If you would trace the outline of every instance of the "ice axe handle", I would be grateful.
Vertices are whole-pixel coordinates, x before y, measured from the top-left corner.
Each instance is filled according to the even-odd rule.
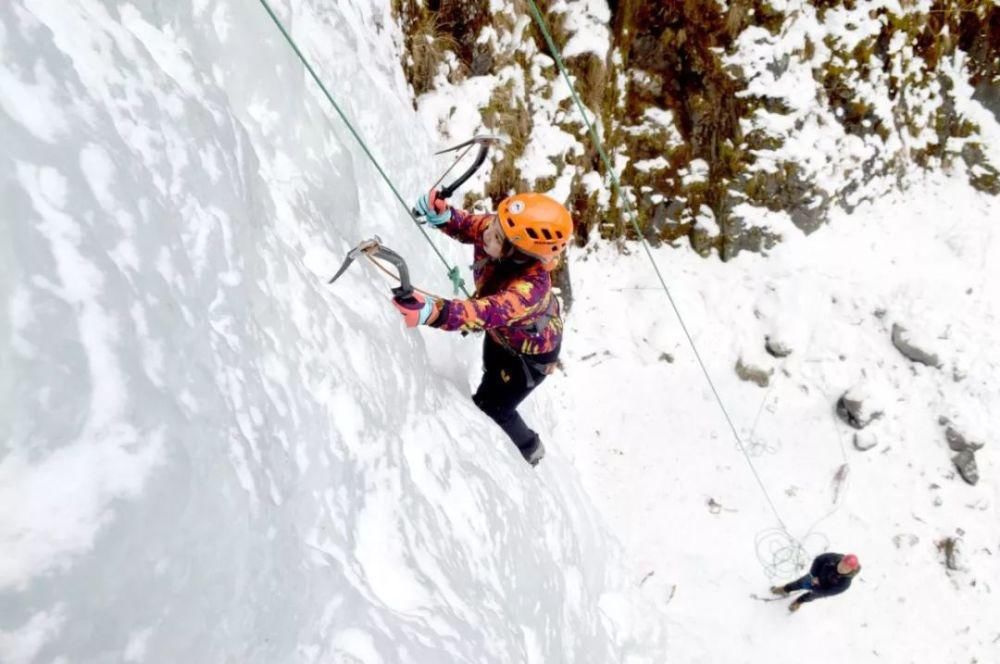
[[[401,304],[414,304],[418,302],[413,294],[415,291],[411,288],[401,286],[392,288],[393,298]]]
[[[440,190],[439,195],[440,198],[447,199],[451,197],[456,189],[457,189],[463,184],[481,167],[485,160],[488,152],[489,147],[488,143],[481,143],[479,147],[479,151],[475,160],[471,166],[454,181]]]
[[[397,253],[386,247],[379,246],[371,252],[377,257],[385,259],[391,263],[397,268],[400,281],[400,286],[392,289],[394,296],[402,299],[407,298],[411,298],[414,291],[410,278],[408,269],[405,260]]]

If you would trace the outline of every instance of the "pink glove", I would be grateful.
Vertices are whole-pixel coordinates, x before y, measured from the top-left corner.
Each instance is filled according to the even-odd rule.
[[[431,189],[428,194],[428,201],[433,210],[438,213],[442,213],[449,209],[449,204],[446,198],[441,198],[439,190]]]
[[[403,316],[406,326],[410,328],[427,323],[435,309],[436,299],[430,296],[425,296],[418,293],[414,292],[409,295],[402,298],[398,297],[393,297],[393,303]]]

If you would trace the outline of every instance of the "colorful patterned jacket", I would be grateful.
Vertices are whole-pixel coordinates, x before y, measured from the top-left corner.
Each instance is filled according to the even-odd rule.
[[[550,273],[537,261],[533,262],[498,287],[495,293],[480,296],[479,291],[490,279],[497,265],[484,250],[482,233],[495,216],[491,214],[475,215],[453,207],[451,220],[438,228],[463,243],[474,245],[474,276],[477,292],[473,298],[462,300],[441,300],[438,316],[431,326],[446,330],[485,330],[501,343],[521,354],[530,355],[547,353],[556,349],[560,346],[563,325],[558,300],[552,292]]]

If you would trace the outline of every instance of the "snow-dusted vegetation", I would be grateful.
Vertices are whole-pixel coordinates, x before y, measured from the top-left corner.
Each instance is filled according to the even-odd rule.
[[[636,206],[641,230],[652,241],[688,237],[696,250],[731,257],[741,250],[770,247],[788,232],[769,212],[777,212],[808,233],[830,220],[835,209],[849,210],[892,191],[918,186],[924,172],[945,171],[967,179],[976,190],[999,195],[1000,139],[994,129],[1000,108],[994,91],[1000,78],[1000,8],[992,1],[877,0],[840,2],[772,1],[606,3],[602,0],[571,2],[539,2],[572,73],[574,83],[615,153],[617,168]],[[512,136],[514,145],[475,193],[498,200],[519,186],[570,193],[584,233],[599,229],[603,237],[635,235],[617,200],[606,198],[594,184],[607,174],[584,135],[583,126],[524,0],[476,0],[436,3],[396,0],[410,48],[403,59],[427,127],[447,135],[451,127],[480,126]],[[428,41],[438,46],[414,67],[415,45]],[[708,214],[719,226],[706,232]],[[527,160],[510,155],[528,150]]]

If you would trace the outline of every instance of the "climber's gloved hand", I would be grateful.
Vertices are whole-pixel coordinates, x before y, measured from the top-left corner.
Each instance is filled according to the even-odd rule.
[[[429,224],[437,227],[446,223],[451,219],[452,211],[446,199],[439,197],[439,192],[433,189],[426,194],[421,195],[416,204],[413,211],[416,216],[423,216]]]
[[[405,296],[398,296],[393,297],[393,303],[403,316],[406,326],[410,328],[425,324],[433,320],[437,313],[437,299],[431,296],[414,292]]]

